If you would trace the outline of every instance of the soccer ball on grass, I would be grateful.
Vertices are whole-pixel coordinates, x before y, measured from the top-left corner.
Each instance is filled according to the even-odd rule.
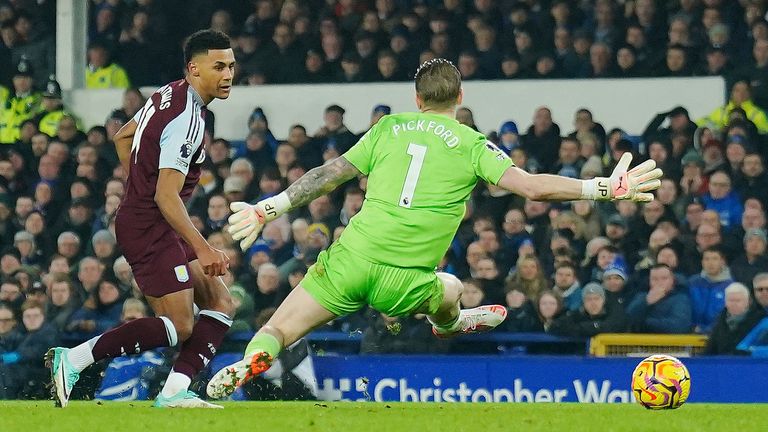
[[[690,390],[690,375],[684,364],[676,358],[668,355],[653,355],[646,358],[639,363],[633,372],[631,385],[634,396],[639,403],[648,409],[658,410],[679,408],[688,398]]]

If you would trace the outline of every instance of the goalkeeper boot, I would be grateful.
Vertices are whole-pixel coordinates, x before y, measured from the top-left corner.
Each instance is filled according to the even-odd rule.
[[[256,351],[245,356],[245,358],[221,369],[212,377],[207,386],[207,393],[209,397],[216,399],[226,397],[233,393],[236,389],[244,383],[266,371],[271,367],[273,359],[268,353],[261,351]]]
[[[446,327],[433,326],[432,330],[434,335],[440,338],[449,338],[461,334],[468,334],[485,332],[494,328],[503,322],[507,315],[507,309],[500,305],[487,305],[469,309],[461,309],[458,320],[453,325]]]
[[[187,389],[183,389],[171,397],[166,397],[159,393],[152,407],[161,408],[198,408],[221,409],[224,407],[223,406],[210,403],[203,400],[195,393]]]
[[[56,347],[48,350],[44,357],[46,367],[50,369],[52,385],[52,394],[56,406],[63,408],[67,406],[70,395],[74,385],[79,380],[79,373],[67,358],[68,348]]]

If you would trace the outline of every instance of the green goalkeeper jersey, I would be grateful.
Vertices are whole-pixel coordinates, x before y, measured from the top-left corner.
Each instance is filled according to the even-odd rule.
[[[466,203],[479,178],[493,184],[497,183],[506,169],[513,165],[510,158],[481,134],[447,116],[427,113],[403,113],[385,116],[342,156],[368,177],[366,197],[360,212],[353,217],[339,240],[346,248],[372,262],[400,267],[435,267],[446,252],[464,216]]]

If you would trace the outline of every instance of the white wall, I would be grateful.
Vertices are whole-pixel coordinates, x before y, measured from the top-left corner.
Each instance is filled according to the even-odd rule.
[[[693,118],[701,117],[723,103],[725,91],[724,82],[721,78],[676,78],[660,79],[513,81],[468,82],[464,84],[465,97],[463,105],[472,109],[479,127],[484,133],[497,128],[502,122],[511,119],[516,120],[521,133],[529,126],[535,109],[543,104],[551,108],[554,118],[564,133],[571,132],[574,112],[584,106],[592,111],[596,120],[602,123],[607,129],[618,126],[633,134],[640,134],[655,113],[668,110],[678,105],[686,106]],[[261,106],[266,113],[272,131],[279,138],[284,138],[292,124],[301,123],[312,133],[321,126],[324,107],[337,103],[346,109],[345,124],[355,132],[367,129],[372,106],[382,103],[391,105],[393,112],[415,110],[413,83],[369,83],[365,84],[288,85],[284,86],[238,87],[233,90],[229,99],[212,103],[210,108],[216,113],[216,135],[229,139],[244,139],[247,129],[247,119],[254,107]],[[110,110],[120,106],[122,92],[113,90],[77,90],[70,94],[69,105],[83,120],[87,127],[103,123]],[[144,94],[150,94],[154,89],[146,88]]]

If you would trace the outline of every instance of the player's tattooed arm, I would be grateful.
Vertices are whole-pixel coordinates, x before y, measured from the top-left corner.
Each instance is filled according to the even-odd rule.
[[[288,196],[292,207],[296,208],[307,204],[314,199],[332,191],[340,185],[361,174],[357,168],[343,157],[339,157],[327,164],[312,169],[287,188],[285,192]]]
[[[343,157],[339,157],[329,163],[311,170],[297,180],[283,192],[277,195],[264,199],[253,205],[243,202],[234,202],[229,206],[233,213],[228,220],[230,225],[228,230],[234,240],[240,241],[241,250],[247,250],[257,238],[264,224],[273,220],[294,208],[304,206],[314,199],[330,192],[340,185],[362,173],[356,167]]]

